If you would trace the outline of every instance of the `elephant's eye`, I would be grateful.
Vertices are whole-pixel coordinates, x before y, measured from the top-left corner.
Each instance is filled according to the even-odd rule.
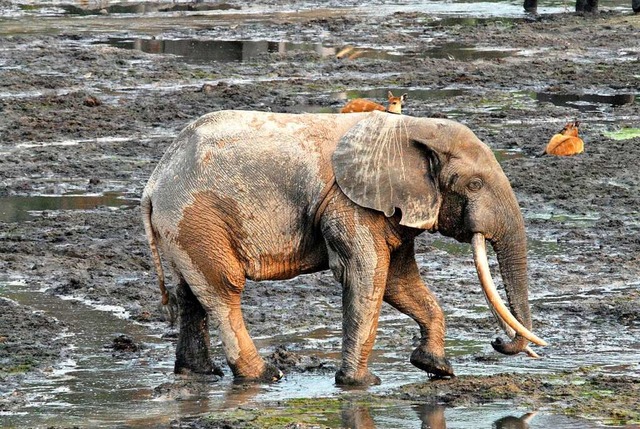
[[[479,178],[474,178],[470,180],[471,181],[467,184],[467,188],[471,191],[476,192],[474,191],[479,191],[484,186],[483,181]]]

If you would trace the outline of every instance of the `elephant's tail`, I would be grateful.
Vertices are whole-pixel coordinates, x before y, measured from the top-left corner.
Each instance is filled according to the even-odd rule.
[[[152,216],[152,207],[151,200],[147,194],[142,196],[141,207],[145,231],[149,244],[153,260],[156,270],[158,278],[159,287],[162,294],[162,304],[166,306],[169,302],[169,296],[165,284],[165,278],[160,256],[158,249],[155,229],[153,228],[151,216]]]

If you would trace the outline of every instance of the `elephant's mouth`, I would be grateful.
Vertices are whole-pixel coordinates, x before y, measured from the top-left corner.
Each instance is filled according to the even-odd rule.
[[[537,345],[546,346],[546,342],[538,337],[530,331],[516,319],[507,307],[499,295],[490,273],[486,250],[484,234],[479,233],[475,233],[472,239],[473,255],[476,268],[482,288],[490,308],[499,324],[505,332],[511,339],[515,338],[516,334]],[[524,350],[528,355],[535,358],[539,357],[528,345]]]

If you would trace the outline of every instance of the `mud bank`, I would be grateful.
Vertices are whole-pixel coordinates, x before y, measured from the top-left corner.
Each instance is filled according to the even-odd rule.
[[[591,422],[621,425],[640,423],[637,399],[640,374],[640,216],[639,137],[616,140],[640,127],[640,48],[636,40],[640,18],[624,9],[605,7],[597,17],[558,13],[538,17],[449,15],[379,4],[378,12],[357,10],[358,4],[330,5],[321,12],[302,2],[283,14],[281,2],[233,3],[227,11],[167,11],[70,15],[56,7],[46,13],[2,1],[0,21],[0,295],[0,410],[7,426],[85,426],[83,387],[66,385],[58,370],[75,365],[92,347],[100,366],[129,367],[120,380],[151,370],[126,391],[144,407],[161,398],[190,407],[166,406],[152,424],[181,427],[340,427],[360,418],[362,427],[393,427],[379,409],[398,409],[398,421],[435,422],[440,416],[462,428],[454,412],[464,407],[483,410],[490,403],[506,403],[519,415],[537,411],[543,413],[526,424],[549,428],[548,416],[588,416]],[[495,150],[520,202],[528,229],[531,285],[530,294],[535,331],[549,342],[541,360],[495,356],[488,343],[499,332],[484,304],[468,246],[427,234],[418,241],[420,270],[447,313],[447,350],[459,377],[448,381],[430,381],[407,362],[418,327],[385,306],[371,368],[383,378],[383,387],[354,394],[330,386],[340,353],[340,290],[327,272],[287,281],[248,285],[244,299],[246,321],[262,352],[291,374],[291,379],[256,396],[249,393],[220,410],[220,398],[234,390],[226,378],[188,385],[171,375],[174,333],[161,306],[137,204],[147,178],[174,136],[190,121],[207,112],[222,109],[246,109],[285,112],[335,112],[350,98],[364,96],[383,103],[387,90],[409,93],[405,114],[453,118],[464,123]],[[580,120],[586,153],[570,158],[537,157],[553,134],[574,118]],[[20,413],[37,409],[51,411],[61,395],[41,387],[51,380],[78,395],[66,397],[75,413],[71,423],[31,420]],[[86,306],[102,311],[114,324],[97,339],[84,341],[77,321],[65,321],[64,314]],[[111,342],[126,330],[140,349],[115,353]],[[319,384],[313,399],[294,386],[306,377]],[[123,424],[135,410],[116,407],[117,420],[92,424]],[[54,315],[49,309],[58,297],[76,301]],[[347,45],[360,53],[351,59],[335,59],[335,53]],[[213,352],[228,375],[214,334]],[[276,391],[283,398],[277,403],[263,398]],[[557,420],[554,427],[573,427]],[[199,50],[184,49],[195,42]]]

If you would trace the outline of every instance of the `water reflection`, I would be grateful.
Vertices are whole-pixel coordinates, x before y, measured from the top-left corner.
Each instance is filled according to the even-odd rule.
[[[495,429],[526,429],[530,428],[529,423],[537,413],[527,413],[520,417],[511,416],[507,416],[497,420],[494,424]]]
[[[243,62],[251,60],[263,54],[272,53],[284,53],[288,51],[295,51],[314,52],[324,57],[335,55],[335,48],[326,47],[318,43],[293,43],[281,41],[262,41],[258,40],[250,41],[217,40],[175,39],[142,39],[110,38],[104,43],[123,49],[130,49],[155,54],[167,54],[179,56],[189,63],[195,64],[213,62]]]
[[[372,429],[376,427],[375,423],[371,415],[369,407],[359,404],[347,404],[343,409],[341,413],[342,427],[356,429]]]
[[[445,407],[437,404],[426,403],[420,406],[416,407],[416,411],[422,424],[421,429],[446,429]]]
[[[104,1],[96,2],[81,1],[79,6],[71,4],[61,5],[66,14],[83,16],[92,15],[117,14],[142,14],[157,13],[180,12],[200,12],[218,10],[241,10],[239,6],[226,3],[220,3],[216,4],[196,2],[194,3],[183,3],[179,4],[152,2],[145,2],[122,4],[110,4]]]
[[[313,52],[322,57],[334,57],[345,50],[340,47],[325,46],[320,43],[295,43],[283,41],[255,40],[215,40],[181,39],[110,38],[103,42],[97,42],[124,49],[131,49],[156,54],[170,54],[179,56],[189,63],[224,62],[241,62],[250,60],[267,53],[282,53],[294,51]],[[456,43],[449,43],[440,46],[415,52],[406,53],[381,49],[350,47],[349,54],[344,58],[353,60],[363,58],[397,62],[402,61],[410,61],[416,58],[443,58],[470,61],[481,59],[489,60],[510,56],[518,51],[511,49],[478,48],[471,45]]]
[[[21,222],[30,220],[34,218],[34,213],[50,210],[52,211],[61,210],[90,210],[102,206],[113,207],[117,208],[124,207],[130,207],[138,205],[138,201],[125,199],[122,194],[116,193],[106,193],[102,195],[77,195],[73,194],[65,195],[16,196],[0,197],[0,221],[5,222]]]
[[[614,107],[621,106],[627,104],[632,104],[636,102],[636,94],[615,94],[611,95],[595,94],[561,94],[545,92],[540,92],[535,95],[536,100],[540,102],[549,102],[557,106],[568,107],[576,109],[582,112],[596,112],[602,110],[603,105],[608,105]]]
[[[452,42],[454,43],[449,43],[423,51],[420,57],[443,59],[452,59],[464,61],[472,61],[481,59],[486,60],[506,58],[513,55],[518,50],[512,49],[504,49],[478,48],[470,45]]]
[[[388,422],[379,422],[377,423],[371,407],[358,403],[347,403],[343,408],[341,413],[342,421],[342,427],[356,429],[375,429],[388,427]],[[415,405],[412,407],[421,425],[421,429],[447,429],[446,413],[447,408],[436,403],[426,403],[419,405]],[[529,424],[537,413],[526,413],[519,417],[511,415],[501,417],[493,422],[492,427],[496,429],[527,429],[531,426]]]
[[[494,149],[493,152],[497,160],[501,163],[508,160],[515,159],[524,158],[524,154],[521,149]]]

